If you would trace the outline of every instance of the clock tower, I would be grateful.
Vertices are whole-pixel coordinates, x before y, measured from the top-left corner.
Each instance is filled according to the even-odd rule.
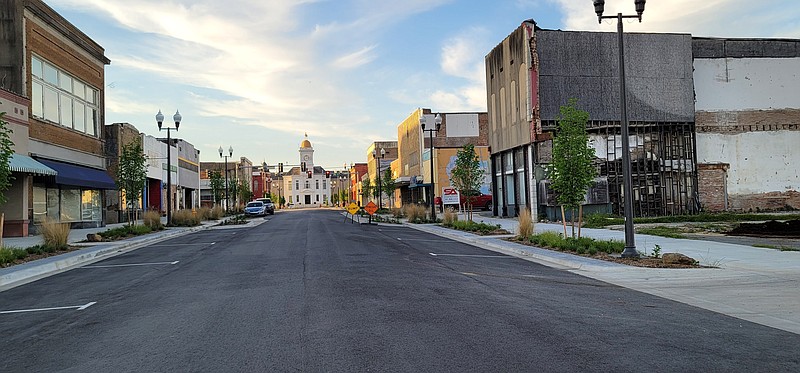
[[[305,139],[301,142],[299,150],[300,164],[305,162],[307,170],[313,170],[314,163],[313,160],[313,156],[314,150],[310,142],[306,132]]]

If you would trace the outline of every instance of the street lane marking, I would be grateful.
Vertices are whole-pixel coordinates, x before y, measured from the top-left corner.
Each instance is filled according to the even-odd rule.
[[[79,311],[84,310],[89,307],[97,303],[98,302],[90,302],[86,304],[78,306],[74,306],[56,307],[46,308],[30,309],[20,310],[0,311],[0,314],[25,313],[28,312],[37,312],[44,311],[59,310],[74,309]]]
[[[414,241],[433,242],[452,242],[454,241],[446,240],[426,239],[409,239],[399,238],[398,236],[397,240],[402,241]]]
[[[158,244],[150,245],[150,247],[167,246],[187,246],[206,245],[214,245],[215,243],[216,242],[213,242],[209,243],[196,243],[176,244]]]
[[[160,265],[168,265],[166,264],[173,265],[174,265],[180,262],[179,261],[175,261],[171,262],[165,262],[143,263],[126,264],[112,265],[106,265],[88,266],[80,267],[83,268],[103,268],[122,267],[137,266]]]
[[[430,255],[435,256],[444,256],[465,257],[471,257],[492,258],[516,258],[512,256],[500,255],[481,255],[459,254],[445,254],[429,253]]]

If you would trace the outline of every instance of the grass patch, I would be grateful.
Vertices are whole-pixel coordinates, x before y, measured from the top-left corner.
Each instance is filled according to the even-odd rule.
[[[665,237],[670,238],[686,238],[681,229],[676,227],[656,227],[644,228],[645,227],[636,229],[636,233],[643,234]]]
[[[469,220],[461,221],[455,220],[449,223],[443,223],[442,225],[449,228],[486,235],[495,233],[502,228],[500,225],[491,225],[489,224],[476,222]]]
[[[681,215],[657,217],[638,217],[634,218],[634,224],[659,223],[709,222],[731,222],[758,221],[779,220],[779,221],[800,219],[800,214],[766,214],[744,213],[721,213],[715,214],[704,213],[695,215]],[[586,217],[584,227],[589,228],[602,228],[611,225],[620,225],[624,224],[624,218],[601,214],[591,214]]]
[[[146,225],[126,225],[106,230],[98,233],[105,240],[113,241],[146,234],[150,233],[154,231],[150,226]]]
[[[563,251],[573,252],[579,254],[586,254],[593,255],[599,252],[610,254],[621,253],[624,249],[624,242],[615,240],[597,240],[585,237],[577,238],[564,238],[561,233],[551,232],[545,232],[538,234],[534,234],[526,237],[518,236],[517,241],[526,241],[537,246]]]

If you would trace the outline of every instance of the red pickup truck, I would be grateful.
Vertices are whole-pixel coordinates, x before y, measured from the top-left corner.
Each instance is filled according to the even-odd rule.
[[[485,194],[478,192],[478,194],[470,196],[469,200],[474,208],[479,209],[492,210],[492,194]],[[434,202],[437,207],[441,210],[442,208],[442,202],[441,197],[435,197]],[[464,194],[460,194],[460,203],[463,207],[467,201],[467,197],[464,196]]]

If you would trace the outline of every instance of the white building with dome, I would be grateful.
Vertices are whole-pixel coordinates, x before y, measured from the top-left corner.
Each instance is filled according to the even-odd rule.
[[[283,189],[285,192],[287,204],[291,204],[292,208],[317,207],[330,205],[331,199],[331,183],[325,170],[321,167],[314,164],[314,149],[306,134],[304,140],[300,143],[299,152],[299,166],[292,167],[283,177]]]

